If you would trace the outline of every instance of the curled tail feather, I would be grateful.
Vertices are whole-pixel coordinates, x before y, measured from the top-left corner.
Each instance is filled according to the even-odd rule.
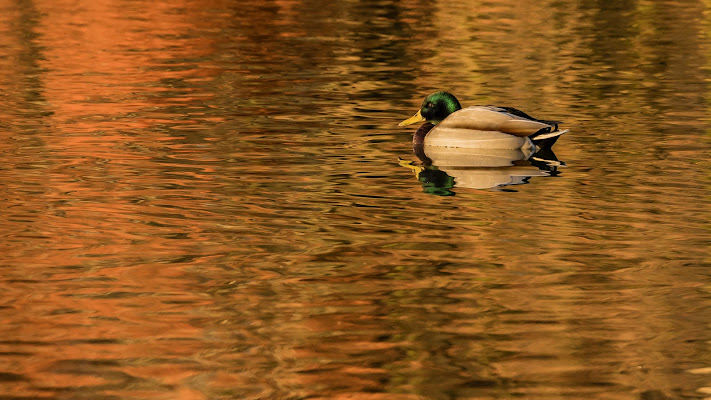
[[[558,126],[557,123],[553,125],[553,128],[547,128],[535,133],[529,137],[534,144],[540,148],[547,148],[553,146],[560,136],[569,131],[567,130],[558,130]]]

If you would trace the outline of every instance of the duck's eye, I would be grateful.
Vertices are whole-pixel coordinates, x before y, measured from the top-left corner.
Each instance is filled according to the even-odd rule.
[[[433,107],[433,103],[429,102],[424,106],[427,108],[431,108]]]

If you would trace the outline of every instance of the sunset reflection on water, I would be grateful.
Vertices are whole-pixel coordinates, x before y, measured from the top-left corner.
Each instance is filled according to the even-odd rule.
[[[710,391],[708,154],[709,8],[704,2],[520,2],[514,7],[502,1],[445,3],[372,1],[160,2],[21,1],[0,3],[0,150],[5,157],[0,176],[4,222],[0,230],[0,398],[215,399],[489,399],[515,397],[531,399],[704,398]],[[411,147],[412,130],[397,127],[431,91],[453,91],[463,103],[513,105],[540,117],[563,120],[569,132],[554,147],[566,167],[497,192],[453,176],[449,197],[432,196],[414,174],[420,164]]]

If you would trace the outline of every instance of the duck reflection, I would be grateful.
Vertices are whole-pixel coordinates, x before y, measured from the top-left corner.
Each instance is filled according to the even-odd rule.
[[[455,195],[454,188],[464,188],[483,189],[498,188],[502,190],[509,190],[505,186],[527,184],[532,177],[556,176],[559,172],[559,168],[565,166],[564,162],[558,160],[551,148],[538,149],[534,148],[504,149],[451,148],[414,144],[413,149],[416,156],[421,161],[420,165],[413,161],[399,160],[400,165],[413,171],[417,179],[421,182],[426,193],[444,196]]]

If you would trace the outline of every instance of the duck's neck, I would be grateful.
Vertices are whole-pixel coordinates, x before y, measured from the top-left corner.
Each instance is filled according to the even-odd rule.
[[[423,145],[425,137],[427,134],[435,125],[432,124],[428,122],[427,122],[420,126],[420,127],[415,133],[413,137],[413,145]]]
[[[424,145],[422,144],[413,144],[413,152],[417,158],[421,161],[423,166],[427,167],[432,165],[432,161],[426,154],[424,150]]]

